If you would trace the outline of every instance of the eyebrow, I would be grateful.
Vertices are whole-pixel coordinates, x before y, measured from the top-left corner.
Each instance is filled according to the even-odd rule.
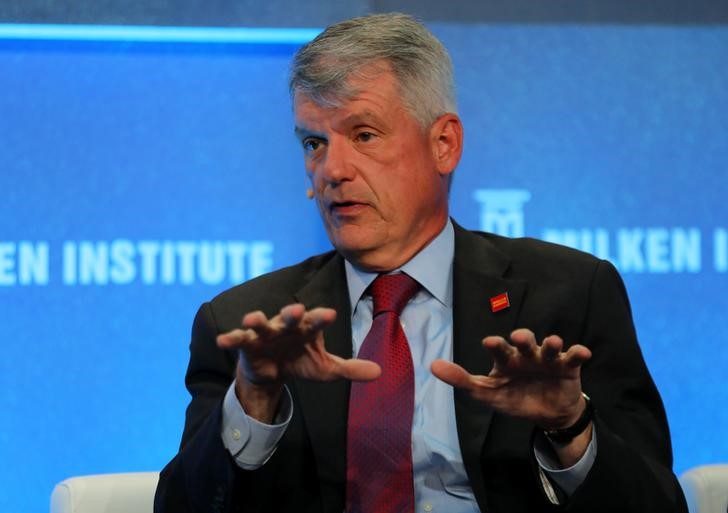
[[[364,110],[366,111],[351,114],[342,120],[342,125],[347,126],[356,126],[362,124],[373,124],[385,129],[389,126],[376,114],[369,110]],[[300,141],[307,137],[314,137],[322,139],[326,139],[326,137],[321,133],[296,125],[294,128],[294,134]]]
[[[303,140],[304,138],[313,136],[318,138],[325,139],[323,134],[303,128],[304,127],[294,126],[294,133],[299,140]]]
[[[373,123],[379,126],[387,127],[387,125],[383,119],[373,112],[369,110],[364,111],[359,113],[355,113],[348,116],[343,120],[343,124],[348,125],[355,125],[363,123],[369,124]]]

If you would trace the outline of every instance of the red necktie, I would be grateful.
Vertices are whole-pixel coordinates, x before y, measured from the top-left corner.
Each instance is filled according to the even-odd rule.
[[[412,358],[407,340],[398,317],[409,300],[419,290],[420,284],[405,274],[379,275],[370,286],[373,303],[373,324],[359,351],[358,358],[372,360],[382,367],[382,376],[372,382],[352,382],[348,419],[347,446],[347,513],[414,513],[414,505],[411,444],[412,423],[414,408],[414,376]]]

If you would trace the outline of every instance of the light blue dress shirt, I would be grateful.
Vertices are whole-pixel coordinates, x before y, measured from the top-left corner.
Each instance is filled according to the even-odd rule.
[[[453,392],[453,388],[433,376],[430,370],[431,363],[438,358],[452,361],[452,305],[453,299],[452,274],[454,251],[454,231],[449,221],[442,233],[400,269],[423,286],[405,307],[399,317],[409,344],[414,366],[415,390],[415,404],[412,432],[412,447],[415,499],[415,512],[470,513],[479,511],[466,474],[458,442]],[[363,272],[346,261],[346,272],[352,311],[352,331],[354,356],[358,353],[372,323],[373,300],[365,291],[378,274]]]
[[[452,333],[454,234],[452,223],[448,222],[442,232],[426,247],[397,271],[405,272],[421,284],[422,288],[405,307],[400,318],[409,343],[415,369],[415,405],[412,434],[412,445],[415,499],[415,512],[472,513],[480,511],[467,478],[458,441],[452,388],[432,375],[429,367],[436,358],[452,361],[453,350]],[[256,469],[270,458],[292,415],[291,399],[288,392],[274,425],[265,425],[246,416],[231,386],[224,399],[222,437],[225,445],[243,469]],[[357,269],[347,261],[345,265],[352,315],[352,353],[356,356],[372,323],[372,299],[365,291],[378,274]],[[589,449],[579,462],[569,469],[558,469],[558,464],[548,458],[547,451],[534,449],[539,466],[568,494],[572,493],[588,473],[596,454],[596,440],[593,434]],[[547,479],[541,479],[548,495],[553,496]]]

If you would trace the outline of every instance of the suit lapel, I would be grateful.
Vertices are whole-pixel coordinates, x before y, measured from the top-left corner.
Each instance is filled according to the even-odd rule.
[[[465,230],[455,224],[455,256],[453,274],[453,323],[453,360],[472,374],[487,375],[492,366],[492,360],[481,344],[482,339],[489,335],[507,336],[515,327],[519,310],[527,288],[526,281],[507,279],[510,260],[486,239]],[[455,407],[459,441],[466,471],[481,511],[486,511],[481,455],[484,441],[493,413],[490,407],[473,399],[467,393],[455,390]],[[510,307],[493,313],[489,299],[504,293],[508,294]]]
[[[322,490],[325,511],[340,511],[344,502],[344,496],[339,492],[345,488],[346,465],[346,440],[348,407],[350,384],[347,380],[338,380],[330,382],[319,382],[297,379],[295,385],[305,424],[312,446]],[[324,338],[327,351],[344,358],[352,358],[351,312],[344,267],[344,260],[337,254],[322,267],[303,288],[295,294],[296,299],[309,308],[320,306],[331,307],[337,310],[337,319],[333,325],[324,330]]]

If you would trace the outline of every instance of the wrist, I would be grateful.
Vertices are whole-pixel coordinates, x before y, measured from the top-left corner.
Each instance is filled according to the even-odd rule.
[[[594,409],[590,398],[582,392],[584,406],[580,415],[573,423],[564,428],[543,429],[544,435],[552,442],[556,444],[566,444],[570,442],[575,438],[585,432],[591,424],[594,417]]]
[[[242,406],[247,415],[261,422],[268,424],[272,423],[280,403],[283,391],[283,384],[279,382],[274,382],[261,384],[252,382],[246,379],[242,372],[238,372],[236,377],[235,388],[236,397]]]

